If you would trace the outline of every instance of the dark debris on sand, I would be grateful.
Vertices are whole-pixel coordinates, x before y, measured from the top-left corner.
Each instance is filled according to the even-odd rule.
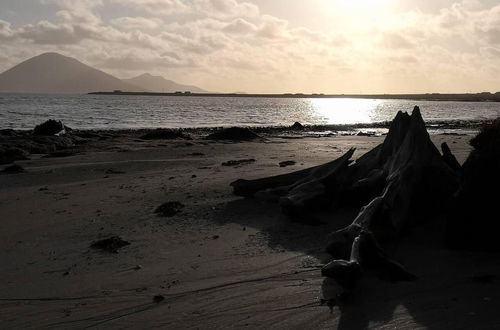
[[[185,205],[177,201],[170,201],[163,204],[156,208],[155,212],[158,216],[165,217],[172,217],[181,212]]]
[[[121,237],[117,236],[113,236],[106,239],[103,239],[95,242],[91,244],[91,248],[98,249],[107,252],[114,253],[118,253],[118,250],[122,248],[131,244],[131,243],[122,239]]]
[[[282,167],[292,166],[296,165],[296,161],[290,160],[286,161],[283,161],[279,163],[279,166]]]
[[[237,167],[253,163],[257,160],[253,159],[242,159],[240,160],[232,160],[225,162],[224,161],[221,165],[223,166],[230,167]]]
[[[105,174],[125,174],[126,172],[118,170],[111,168],[109,170],[108,168],[105,172]]]
[[[208,135],[206,139],[211,140],[220,140],[241,141],[250,141],[258,139],[261,139],[261,137],[248,128],[236,127],[221,129],[209,135]]]

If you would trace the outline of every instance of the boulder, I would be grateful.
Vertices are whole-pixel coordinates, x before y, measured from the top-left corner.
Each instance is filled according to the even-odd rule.
[[[33,131],[33,134],[39,136],[48,136],[61,135],[65,133],[66,131],[65,127],[61,121],[58,121],[51,119],[41,124],[36,126]]]
[[[160,140],[165,139],[163,140],[176,139],[186,139],[190,140],[191,138],[190,136],[180,130],[176,129],[171,129],[160,128],[153,130],[141,136],[140,138],[146,140]]]
[[[262,138],[261,137],[249,129],[240,127],[232,127],[230,128],[221,129],[207,136],[207,140],[221,140],[242,141],[250,141]]]
[[[25,160],[29,159],[28,156],[28,152],[22,149],[15,147],[10,147],[0,146],[0,164],[8,164],[13,162],[17,160]]]
[[[305,129],[303,125],[301,123],[297,122],[295,122],[291,127],[292,130],[303,130]]]

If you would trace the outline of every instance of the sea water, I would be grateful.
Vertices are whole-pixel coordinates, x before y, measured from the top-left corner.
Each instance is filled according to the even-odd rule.
[[[366,124],[391,120],[399,110],[411,112],[415,105],[419,105],[425,120],[430,123],[435,122],[482,120],[489,120],[500,116],[500,103],[488,102],[461,102],[336,98],[283,98],[175,96],[93,95],[46,95],[0,94],[0,128],[31,129],[36,125],[48,119],[62,120],[67,126],[78,129],[124,129],[165,127],[170,128],[238,126],[266,126],[289,125],[296,121],[306,124],[323,125],[346,124]]]

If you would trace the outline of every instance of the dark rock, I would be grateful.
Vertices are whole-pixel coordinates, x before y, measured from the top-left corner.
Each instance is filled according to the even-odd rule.
[[[284,161],[279,163],[279,166],[282,167],[292,166],[296,164],[296,162],[292,160],[288,160],[290,161]]]
[[[497,278],[497,275],[493,275],[489,274],[487,275],[480,275],[472,276],[470,279],[475,283],[486,284],[490,284],[494,283]]]
[[[256,161],[255,159],[244,159],[240,160],[232,160],[225,162],[224,162],[220,165],[229,167],[231,166],[236,167],[241,166],[252,163]]]
[[[8,164],[13,162],[17,160],[25,160],[29,159],[28,156],[28,152],[22,149],[15,147],[4,147],[0,146],[0,164]]]
[[[304,126],[300,123],[299,122],[295,122],[291,127],[292,130],[304,130]]]
[[[58,121],[51,119],[39,125],[37,125],[34,129],[33,134],[39,136],[51,136],[63,134],[65,133],[65,127],[61,121]]]
[[[9,174],[15,174],[22,173],[26,172],[24,168],[22,166],[15,164],[10,166],[9,166],[2,170],[2,173]]]
[[[481,131],[470,143],[474,148],[462,167],[462,174],[459,191],[456,195],[448,215],[446,231],[446,239],[449,246],[457,249],[483,251],[500,251],[500,247],[497,236],[500,229],[499,213],[497,205],[498,201],[498,188],[500,184],[500,118],[493,123],[486,126]]]
[[[172,217],[181,212],[182,210],[185,206],[181,203],[177,201],[171,201],[163,204],[158,207],[155,211],[155,213],[162,217]]]
[[[117,236],[112,236],[112,237],[94,242],[91,246],[92,248],[101,250],[107,252],[113,253],[117,253],[119,249],[123,247],[132,244],[127,241],[123,240],[121,237]]]
[[[59,158],[72,156],[77,154],[77,152],[70,150],[63,150],[61,151],[54,151],[42,157],[45,158]]]
[[[153,297],[153,302],[158,304],[159,303],[165,300],[165,297],[161,295],[157,295]]]
[[[190,140],[192,138],[191,137],[180,130],[176,129],[167,129],[159,128],[145,134],[140,137],[141,139],[146,140],[156,140],[163,139],[167,140],[174,139],[186,139]]]
[[[231,127],[233,128],[228,128],[219,130],[207,136],[207,139],[212,140],[221,140],[242,141],[251,141],[256,139],[260,139],[261,137],[249,129],[247,128],[235,127]]]
[[[0,135],[3,136],[7,136],[11,137],[13,136],[17,136],[18,134],[15,130],[11,129],[1,129],[0,131]]]
[[[96,133],[87,131],[81,131],[73,135],[83,139],[87,139],[98,138],[100,137],[100,135]]]
[[[361,131],[357,133],[356,136],[362,136],[369,137],[374,136],[374,133],[368,132],[363,132]]]
[[[112,169],[107,169],[105,172],[105,174],[125,174],[125,172],[123,171],[118,170],[114,169],[110,168]]]

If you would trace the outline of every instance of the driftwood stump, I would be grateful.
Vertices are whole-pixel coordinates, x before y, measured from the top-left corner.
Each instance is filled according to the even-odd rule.
[[[255,197],[279,202],[284,213],[309,221],[311,212],[320,207],[341,206],[347,204],[365,205],[350,226],[330,234],[329,243],[326,249],[335,259],[323,267],[322,274],[335,280],[346,289],[351,288],[364,270],[374,269],[381,278],[393,281],[400,280],[411,280],[416,278],[396,262],[389,260],[378,243],[388,238],[398,236],[446,207],[454,192],[458,189],[460,166],[446,144],[442,144],[443,156],[430,139],[419,108],[415,107],[412,114],[398,112],[383,143],[362,156],[355,161],[351,160],[356,149],[350,150],[340,158],[326,164],[283,175],[254,180],[238,180],[232,183],[235,195],[246,197]]]

